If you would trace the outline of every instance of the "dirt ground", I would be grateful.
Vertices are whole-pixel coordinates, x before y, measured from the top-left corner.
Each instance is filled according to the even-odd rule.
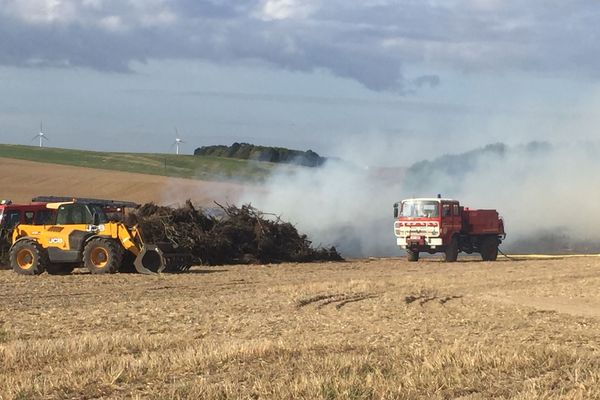
[[[179,204],[190,198],[197,204],[209,206],[214,205],[213,201],[235,203],[242,192],[244,186],[234,183],[214,182],[132,173],[41,163],[5,158],[0,158],[0,169],[11,172],[0,176],[0,187],[4,188],[0,194],[0,198],[8,198],[17,203],[28,203],[32,197],[39,195],[94,197],[133,201],[140,203],[153,202],[164,205]]]
[[[468,259],[449,265],[432,258],[413,263],[398,259],[358,260],[340,263],[195,268],[188,274],[151,276],[128,274],[94,276],[81,272],[68,276],[21,277],[10,271],[0,271],[0,399],[183,398],[214,399],[483,399],[600,398],[600,257],[584,257],[483,262]]]

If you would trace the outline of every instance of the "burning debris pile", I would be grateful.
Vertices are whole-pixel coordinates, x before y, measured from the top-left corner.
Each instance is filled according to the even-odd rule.
[[[289,262],[338,261],[344,260],[333,246],[329,249],[312,247],[311,242],[305,235],[301,235],[292,224],[282,221],[277,217],[272,218],[249,205],[238,207],[232,205],[224,206],[219,205],[222,215],[216,216],[197,208],[188,200],[183,207],[177,208],[158,206],[153,203],[147,203],[129,214],[126,223],[131,224],[138,224],[146,243],[169,242],[175,249],[192,253],[197,262],[205,265],[274,263]]]

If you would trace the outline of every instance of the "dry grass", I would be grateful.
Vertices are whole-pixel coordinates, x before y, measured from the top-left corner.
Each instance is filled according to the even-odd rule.
[[[153,277],[134,275],[93,276],[89,275],[22,277],[0,270],[0,399],[165,398],[233,399],[286,398],[319,399],[476,399],[499,398],[529,399],[552,398],[579,399],[600,398],[600,258],[572,258],[493,263],[465,262],[450,265],[426,259],[414,265],[398,260],[368,260],[344,263],[195,269],[190,274]]]

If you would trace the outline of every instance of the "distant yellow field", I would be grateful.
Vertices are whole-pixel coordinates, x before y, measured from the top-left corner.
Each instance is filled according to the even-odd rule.
[[[0,158],[0,169],[11,172],[0,176],[1,198],[10,199],[14,202],[29,202],[33,196],[42,195],[92,197],[126,200],[142,203],[151,202],[162,204],[182,203],[191,198],[195,203],[203,205],[214,205],[213,201],[234,203],[242,192],[243,186],[239,184],[222,182],[213,182],[107,170],[54,164],[50,164],[6,158]]]
[[[470,259],[450,265],[430,258],[411,264],[399,259],[373,259],[339,263],[193,268],[190,274],[151,276],[121,274],[101,276],[86,275],[23,277],[6,270],[0,273],[0,399],[161,398],[236,399],[490,399],[591,399],[600,397],[600,260],[596,257],[571,257],[558,259],[504,260],[493,263]]]

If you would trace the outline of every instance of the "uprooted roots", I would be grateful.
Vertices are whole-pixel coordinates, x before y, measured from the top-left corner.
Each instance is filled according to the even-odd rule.
[[[311,297],[300,299],[296,301],[296,307],[300,308],[313,303],[317,303],[316,307],[320,309],[329,304],[336,303],[335,308],[340,309],[347,304],[350,303],[364,300],[379,297],[375,294],[371,293],[355,293],[351,294],[341,293],[336,294],[330,294],[316,295]]]
[[[207,265],[273,263],[290,262],[339,261],[343,260],[335,248],[314,248],[306,235],[301,235],[292,224],[281,221],[279,217],[268,218],[265,214],[249,205],[238,207],[232,205],[224,206],[218,205],[222,211],[217,216],[197,208],[188,200],[183,207],[175,208],[158,206],[152,203],[145,204],[128,215],[127,224],[138,224],[145,243],[168,242],[175,249],[192,253],[196,262]]]
[[[407,296],[406,295],[404,300],[406,304],[411,304],[417,302],[421,307],[430,302],[436,301],[443,305],[452,300],[461,299],[463,295],[439,296],[434,292],[426,290],[421,290],[420,293]]]

